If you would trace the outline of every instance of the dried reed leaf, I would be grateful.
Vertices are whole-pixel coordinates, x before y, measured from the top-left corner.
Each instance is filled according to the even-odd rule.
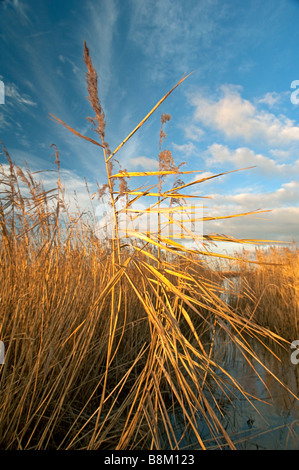
[[[50,116],[56,121],[65,127],[74,134],[79,137],[83,139],[101,147],[101,148],[105,148],[104,145],[103,145],[96,141],[88,137],[81,134],[74,129],[69,126],[60,119],[50,113]]]
[[[131,172],[123,171],[119,173],[109,176],[112,178],[134,177],[139,176],[155,176],[160,175],[158,176],[177,174],[177,170],[162,170],[164,171],[159,171],[139,172]],[[179,172],[179,174],[189,174],[202,172],[202,170],[193,170],[195,171],[191,171]]]
[[[224,175],[240,171],[243,171],[249,169],[255,168],[255,166],[250,167],[244,168],[221,173],[207,177],[201,179],[188,183],[182,185],[175,188],[176,190],[191,186],[196,184],[201,183],[214,178]],[[171,190],[173,189],[166,191],[167,192],[173,191]]]
[[[151,197],[155,196],[156,197],[160,196],[166,199],[167,198],[184,198],[182,199],[189,198],[195,198],[208,199],[212,199],[210,198],[212,197],[208,196],[190,195],[177,193],[169,193],[165,192],[161,193],[156,193],[145,191],[146,192],[130,191],[126,191],[128,192],[124,192],[124,194],[132,195],[147,196]],[[114,193],[118,194],[117,190]]]
[[[121,143],[112,153],[108,158],[112,158],[122,147],[138,130],[154,112],[177,87],[193,73],[192,71],[191,73],[186,76],[182,77],[178,83],[165,95],[163,97],[151,110],[145,117],[135,128]]]

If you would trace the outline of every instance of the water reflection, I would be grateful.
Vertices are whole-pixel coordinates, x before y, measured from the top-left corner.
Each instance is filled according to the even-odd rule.
[[[278,347],[274,347],[274,351],[280,361],[256,341],[250,345],[267,369],[256,361],[252,362],[256,372],[252,368],[235,345],[230,341],[225,341],[219,332],[215,346],[215,360],[241,384],[247,393],[255,397],[249,399],[240,392],[231,387],[231,395],[228,391],[229,387],[224,391],[217,388],[213,390],[213,394],[220,409],[221,413],[214,407],[221,422],[237,449],[244,450],[299,450],[299,387],[299,365],[291,364],[291,349]],[[180,442],[180,449],[198,449],[199,446],[193,433],[189,430],[184,429],[184,420],[180,413],[175,413],[171,418],[174,426],[178,431],[177,438]],[[207,449],[219,449],[219,443],[222,449],[228,449],[225,439],[220,436],[217,440],[211,434],[207,425],[199,413],[198,420],[198,429]],[[289,388],[288,391],[282,384]],[[218,370],[218,376],[222,377]],[[279,382],[273,375],[279,378]],[[269,346],[273,348],[273,343]]]
[[[279,360],[255,340],[253,347],[258,357],[267,369],[256,361],[253,363],[256,373],[246,361],[241,353],[231,342],[225,346],[226,352],[220,351],[218,356],[222,356],[225,368],[243,386],[247,393],[251,394],[257,399],[252,399],[250,403],[241,393],[232,403],[228,403],[223,420],[226,429],[237,447],[241,449],[299,449],[299,399],[299,389],[299,368],[290,362],[291,351],[277,346],[274,350]],[[282,385],[283,383],[289,390]]]
[[[275,343],[267,344],[277,357],[272,354],[256,340],[250,339],[251,346],[265,368],[255,360],[254,365],[257,373],[251,368],[235,345],[230,341],[226,341],[220,333],[216,346],[216,358],[226,369],[244,388],[247,392],[258,398],[251,400],[252,404],[243,396],[239,394],[238,399],[227,403],[223,423],[238,449],[290,449],[299,450],[299,364],[292,364],[291,359],[292,349],[287,345],[283,348]],[[225,290],[222,294],[223,301],[229,301],[230,293],[239,292],[242,282],[241,278],[234,277],[224,281],[223,286]],[[283,383],[290,391],[285,388],[279,381]],[[224,400],[220,393],[219,400]]]

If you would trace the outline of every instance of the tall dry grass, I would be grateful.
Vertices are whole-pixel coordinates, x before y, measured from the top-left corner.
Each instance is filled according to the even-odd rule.
[[[176,199],[182,205],[190,195],[179,192],[194,183],[185,184],[182,180],[184,174],[165,153],[158,172],[143,172],[148,176],[159,177],[155,189],[129,189],[128,183],[142,174],[115,170],[117,152],[185,78],[160,100],[120,145],[112,153],[105,141],[105,119],[98,96],[97,76],[85,43],[84,53],[89,98],[96,117],[89,119],[99,137],[99,142],[84,136],[56,118],[76,136],[92,142],[102,149],[108,179],[95,196],[109,195],[116,237],[103,243],[94,236],[94,220],[79,213],[70,213],[65,203],[60,176],[59,154],[55,147],[55,161],[57,165],[57,187],[48,192],[31,172],[15,165],[4,146],[7,162],[1,169],[0,240],[1,261],[0,286],[0,337],[5,346],[5,364],[0,365],[0,448],[5,449],[146,449],[178,448],[186,432],[191,432],[200,447],[206,449],[198,421],[204,420],[216,444],[234,449],[233,441],[224,428],[219,417],[220,406],[214,399],[214,388],[239,390],[250,400],[246,390],[215,360],[213,350],[215,333],[218,329],[242,351],[248,363],[258,359],[245,336],[258,337],[262,343],[270,337],[277,342],[280,337],[231,308],[219,296],[219,278],[204,265],[203,257],[212,255],[206,247],[207,239],[226,239],[215,235],[196,240],[201,248],[192,250],[172,239],[164,239],[160,231],[155,235],[132,231],[130,242],[123,243],[118,234],[118,216],[116,203],[120,195],[126,195],[128,208],[141,197],[157,197],[156,208],[163,201]],[[163,189],[162,182],[170,174],[176,176],[176,184],[169,189]],[[184,429],[174,429],[175,415],[184,421]],[[207,180],[198,178],[199,184]]]
[[[271,330],[291,342],[299,337],[299,252],[295,245],[294,246],[284,247],[272,246],[267,249],[255,248],[255,259],[261,264],[255,264],[249,265],[240,261],[236,262],[232,262],[231,269],[236,275],[239,280],[238,285],[238,291],[233,294],[229,299],[231,306],[234,306],[239,313],[247,317],[252,318],[259,324]],[[244,251],[243,256],[248,258],[249,254]]]

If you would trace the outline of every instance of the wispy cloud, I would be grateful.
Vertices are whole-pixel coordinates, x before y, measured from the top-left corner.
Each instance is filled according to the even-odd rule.
[[[73,73],[76,75],[78,75],[80,70],[80,68],[69,58],[64,55],[60,54],[58,57],[59,61],[64,64],[70,64],[72,68]]]
[[[198,61],[195,45],[201,44],[205,51],[210,47],[213,36],[213,31],[217,28],[217,24],[222,14],[222,7],[217,0],[206,2],[173,2],[169,0],[160,1],[156,0],[141,1],[137,0],[130,0],[132,14],[129,35],[129,39],[135,43],[142,51],[143,57],[150,60],[147,65],[151,68],[151,79],[161,79],[166,76],[175,73],[189,72],[194,63]]]
[[[267,92],[263,97],[258,100],[259,103],[263,103],[270,107],[271,108],[276,104],[280,102],[282,98],[281,94],[280,94],[276,92]]]
[[[28,5],[27,5],[23,2],[20,0],[3,0],[1,4],[3,5],[5,9],[9,8],[13,8],[13,9],[19,16],[23,22],[29,23],[30,21],[29,17],[27,13],[28,9]]]
[[[8,83],[5,89],[5,93],[6,97],[11,98],[11,104],[13,105],[30,106],[34,107],[38,104],[34,101],[32,99],[29,95],[20,92],[17,86],[13,83]],[[8,103],[9,105],[9,101],[8,99]]]
[[[5,84],[5,105],[0,107],[0,129],[14,128],[17,132],[22,131],[23,126],[15,116],[16,111],[18,115],[21,112],[28,112],[28,108],[35,108],[37,104],[28,94],[21,92],[16,84],[10,82]],[[25,137],[22,134],[22,139]],[[19,137],[21,134],[17,134]]]

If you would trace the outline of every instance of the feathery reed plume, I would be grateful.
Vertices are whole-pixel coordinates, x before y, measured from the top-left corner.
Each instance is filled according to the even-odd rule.
[[[162,141],[166,138],[166,134],[163,127],[166,122],[170,121],[171,116],[165,113],[161,114],[161,125],[159,143],[159,166],[158,187],[159,196],[158,199],[158,208],[160,208],[161,198],[162,184],[165,178],[165,175],[161,174],[164,171],[176,171],[176,169],[172,157],[171,152],[167,150],[162,151]],[[160,241],[161,235],[161,215],[159,209],[157,214],[158,220],[158,238]],[[159,245],[158,250],[158,268],[161,269],[161,248]]]
[[[93,118],[87,118],[94,126],[96,131],[100,137],[103,144],[107,150],[107,145],[105,142],[105,115],[99,100],[98,91],[98,78],[97,73],[94,68],[91,59],[90,55],[89,50],[85,41],[84,42],[84,61],[86,66],[88,70],[86,73],[86,79],[88,91],[88,98],[96,115],[95,120],[96,118],[97,125]]]

